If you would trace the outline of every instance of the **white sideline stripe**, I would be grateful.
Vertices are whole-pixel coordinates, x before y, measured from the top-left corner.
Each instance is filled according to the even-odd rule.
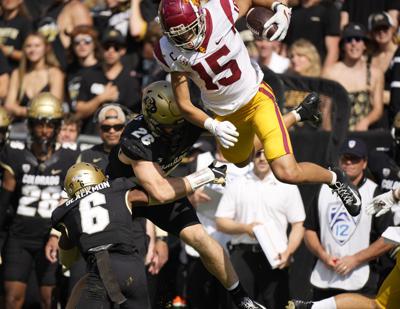
[[[400,88],[400,81],[392,81],[392,83],[390,85],[391,88]]]

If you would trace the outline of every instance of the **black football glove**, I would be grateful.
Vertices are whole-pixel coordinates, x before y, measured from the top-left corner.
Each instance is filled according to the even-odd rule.
[[[320,99],[318,94],[314,92],[311,92],[310,94],[306,96],[304,100],[301,102],[299,106],[295,108],[295,111],[300,115],[301,119],[300,121],[310,121],[313,126],[318,127],[321,122],[321,114],[319,110]]]
[[[226,179],[227,165],[218,166],[217,168],[216,163],[218,162],[214,161],[207,167],[213,172],[214,176],[215,174],[215,178],[212,182],[212,183],[221,185],[225,186],[226,182]]]

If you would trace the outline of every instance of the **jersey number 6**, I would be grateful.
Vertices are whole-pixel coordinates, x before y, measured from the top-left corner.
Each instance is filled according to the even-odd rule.
[[[106,204],[106,198],[104,194],[98,192],[94,192],[81,200],[79,204],[79,208],[81,219],[81,225],[83,233],[91,234],[103,231],[107,227],[110,222],[108,209],[100,206]]]

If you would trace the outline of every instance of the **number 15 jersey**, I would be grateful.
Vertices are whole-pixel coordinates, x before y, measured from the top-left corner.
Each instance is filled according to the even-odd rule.
[[[205,38],[201,46],[197,51],[183,50],[173,45],[164,35],[155,47],[154,52],[155,57],[166,72],[186,72],[189,76],[201,90],[201,97],[205,106],[221,117],[232,113],[242,107],[255,96],[263,79],[263,73],[257,63],[251,61],[247,50],[234,24],[239,15],[239,11],[233,0],[211,0],[204,5],[206,29]]]

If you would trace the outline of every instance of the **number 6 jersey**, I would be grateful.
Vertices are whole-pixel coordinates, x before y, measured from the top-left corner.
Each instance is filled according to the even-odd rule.
[[[53,210],[58,206],[60,199],[65,176],[68,168],[75,163],[78,153],[70,149],[58,147],[56,149],[49,159],[44,162],[40,163],[25,143],[15,141],[11,141],[3,150],[0,156],[0,165],[14,175],[16,182],[16,186],[11,203],[15,211],[15,216],[10,227],[10,236],[31,242],[40,243],[47,239],[51,224],[50,219]]]
[[[154,49],[154,56],[166,72],[186,72],[189,76],[201,90],[201,97],[205,106],[220,116],[224,116],[238,110],[255,96],[263,79],[263,73],[257,64],[251,61],[247,50],[234,24],[239,15],[239,11],[233,0],[210,0],[203,7],[206,13],[206,29],[205,38],[201,46],[197,51],[183,50],[173,45],[164,35]]]

